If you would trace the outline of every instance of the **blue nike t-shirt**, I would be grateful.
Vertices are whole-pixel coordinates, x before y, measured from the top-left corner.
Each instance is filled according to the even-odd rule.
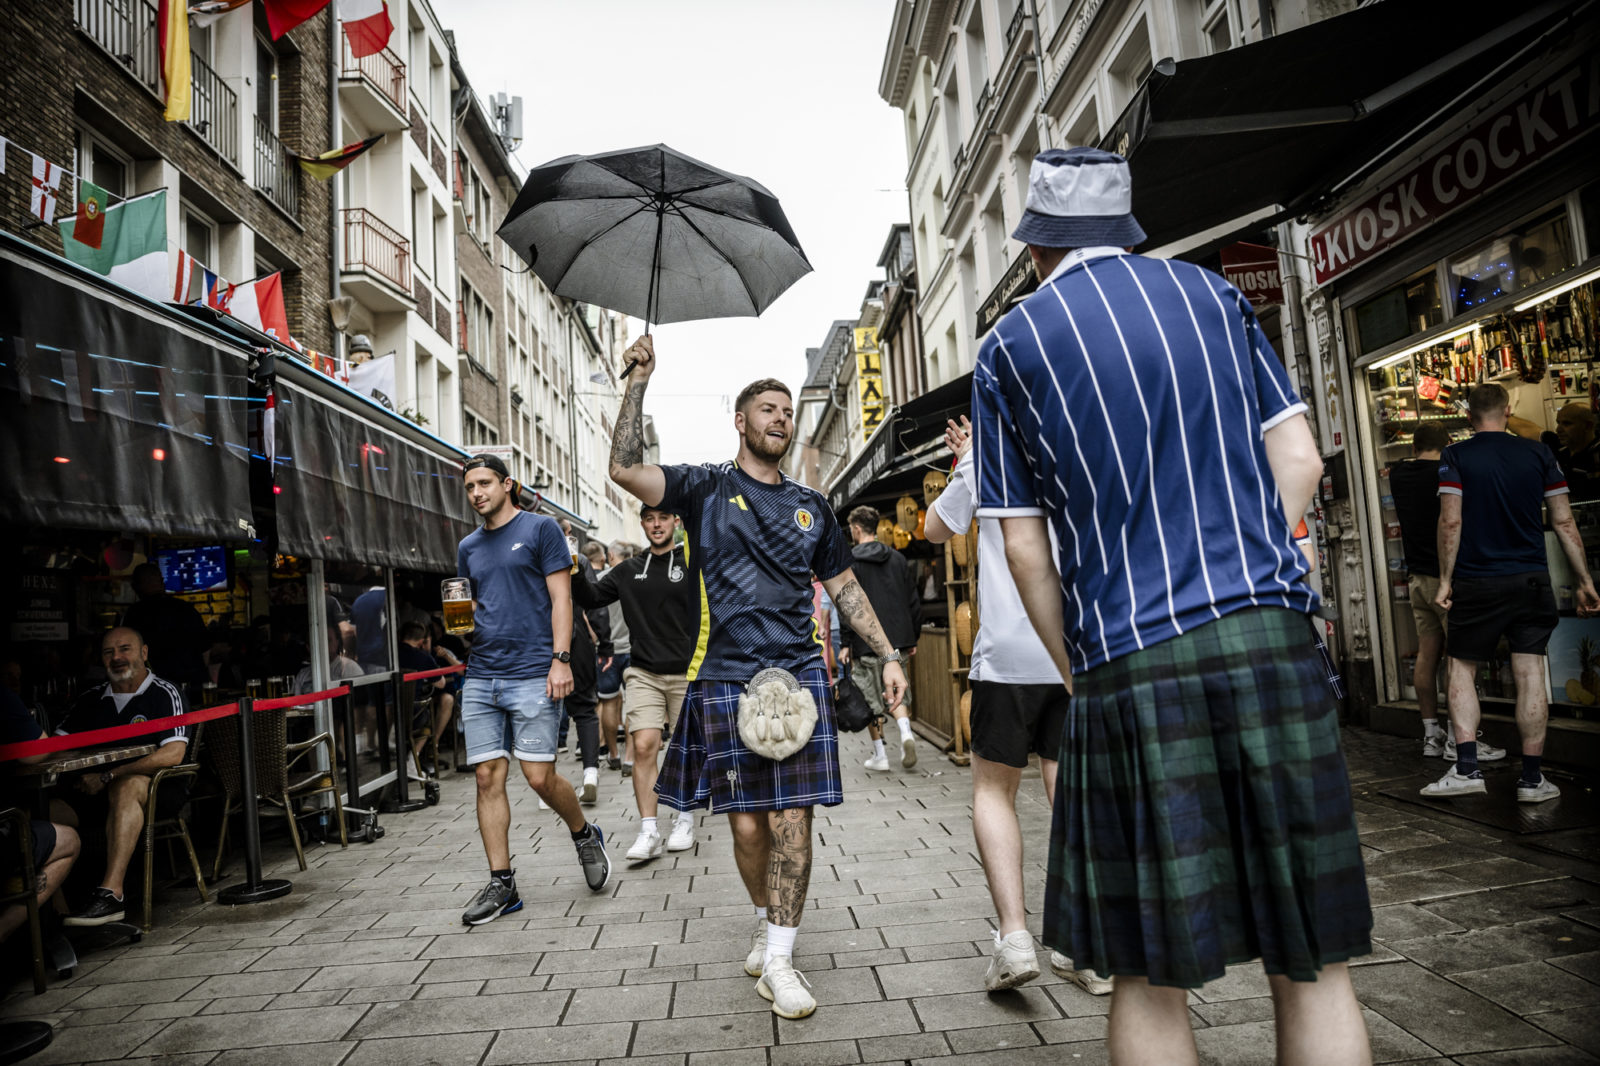
[[[551,621],[551,603],[545,577],[571,567],[573,561],[566,541],[556,520],[521,510],[507,524],[492,530],[480,527],[462,540],[458,548],[458,574],[471,580],[476,605],[474,638],[468,671],[470,677],[518,680],[546,677],[554,651]]]

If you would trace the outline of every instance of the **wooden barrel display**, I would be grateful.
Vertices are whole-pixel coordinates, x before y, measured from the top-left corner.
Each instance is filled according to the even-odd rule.
[[[911,496],[907,495],[899,498],[896,505],[896,523],[900,528],[909,531],[916,526],[917,507],[916,502]]]
[[[972,651],[974,635],[973,611],[971,601],[967,600],[960,603],[956,608],[955,625],[958,646],[963,656],[970,656]]]
[[[948,484],[947,476],[943,473],[938,471],[929,471],[923,476],[923,501],[925,506],[931,507],[940,494],[944,491]]]
[[[964,568],[969,565],[969,558],[967,550],[968,544],[965,536],[959,535],[952,538],[949,542],[954,560],[958,567]]]

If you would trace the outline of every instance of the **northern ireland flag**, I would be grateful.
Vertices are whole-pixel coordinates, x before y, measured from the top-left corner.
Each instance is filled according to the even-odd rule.
[[[378,53],[386,47],[393,31],[393,25],[389,16],[386,0],[340,0],[339,14],[354,57],[359,58]]]
[[[45,224],[49,224],[54,221],[58,191],[63,172],[60,167],[35,153],[32,158],[32,183],[30,197],[30,209],[32,214]]]
[[[206,305],[226,312],[250,326],[284,343],[289,343],[289,333],[281,283],[281,272],[274,273],[247,283],[231,284],[208,270],[204,270],[204,292],[203,301]]]

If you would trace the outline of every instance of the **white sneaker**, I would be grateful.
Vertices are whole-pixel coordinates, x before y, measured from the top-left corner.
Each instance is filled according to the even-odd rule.
[[[745,961],[744,970],[750,977],[761,977],[763,972],[767,938],[767,922],[766,917],[755,917],[756,927],[751,939],[751,949]]]
[[[580,802],[586,805],[593,805],[597,800],[598,768],[588,768],[584,770],[580,796]]]
[[[863,765],[867,770],[882,771],[889,771],[889,766],[886,756],[875,755],[864,761]]]
[[[1110,994],[1113,990],[1113,979],[1099,976],[1093,969],[1074,969],[1070,959],[1058,952],[1052,951],[1050,959],[1050,969],[1058,976],[1076,985],[1091,995],[1102,996]]]
[[[641,829],[634,843],[626,853],[625,858],[631,862],[643,862],[655,859],[662,855],[664,846],[664,840],[659,832]]]
[[[1491,762],[1503,760],[1507,754],[1505,749],[1498,748],[1481,740],[1482,734],[1480,730],[1476,735],[1477,739],[1478,762]],[[1453,763],[1457,757],[1456,743],[1453,733],[1446,737],[1441,757]]]
[[[692,817],[677,819],[667,842],[667,850],[673,852],[689,850],[693,848],[695,843],[695,826]]]
[[[538,807],[539,810],[550,810],[550,807],[542,797],[537,797]]]
[[[1486,792],[1486,784],[1481,776],[1471,777],[1461,776],[1454,765],[1450,770],[1436,782],[1431,783],[1420,790],[1422,796],[1433,798],[1445,798],[1473,794],[1482,794]]]
[[[1559,797],[1561,790],[1542,774],[1539,781],[1536,785],[1529,786],[1519,781],[1517,788],[1517,799],[1519,803],[1540,803]]]
[[[902,756],[901,763],[903,768],[908,769],[913,768],[917,762],[917,755],[915,741],[912,736],[905,736],[902,741]]]
[[[1040,972],[1032,935],[1026,930],[1016,931],[1002,938],[997,930],[993,930],[994,944],[991,961],[985,979],[986,989],[991,992],[1014,988],[1033,980],[1039,976]]]
[[[1422,755],[1426,757],[1440,757],[1444,754],[1447,737],[1441,733],[1432,733],[1425,736]]]
[[[757,993],[772,1003],[772,1013],[787,1019],[797,1019],[806,1017],[813,1013],[817,1005],[809,989],[809,982],[793,968],[791,956],[775,955],[756,984]]]

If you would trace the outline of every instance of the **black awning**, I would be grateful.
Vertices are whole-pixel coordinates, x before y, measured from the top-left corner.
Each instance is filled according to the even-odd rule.
[[[280,359],[277,383],[275,476],[277,531],[281,551],[308,557],[454,574],[458,541],[473,528],[461,479],[462,453],[447,445],[414,439],[392,424],[393,416],[313,370]]]
[[[971,380],[970,372],[896,408],[865,449],[837,480],[828,493],[830,505],[842,517],[852,507],[865,503],[873,504],[905,494],[920,495],[924,459],[941,451],[935,446],[943,435],[947,420],[970,412]]]
[[[1134,211],[1148,235],[1147,248],[1157,248],[1277,205],[1279,218],[1293,216],[1440,115],[1458,98],[1479,93],[1527,58],[1519,55],[1573,15],[1593,20],[1597,5],[1576,0],[1515,5],[1498,0],[1458,0],[1450,5],[1388,0],[1281,35],[1204,58],[1160,62],[1099,145],[1127,156],[1133,173]]]
[[[248,352],[203,326],[178,319],[159,307],[6,233],[0,236],[0,523],[38,527],[90,529],[242,541],[254,537],[249,489]]]

